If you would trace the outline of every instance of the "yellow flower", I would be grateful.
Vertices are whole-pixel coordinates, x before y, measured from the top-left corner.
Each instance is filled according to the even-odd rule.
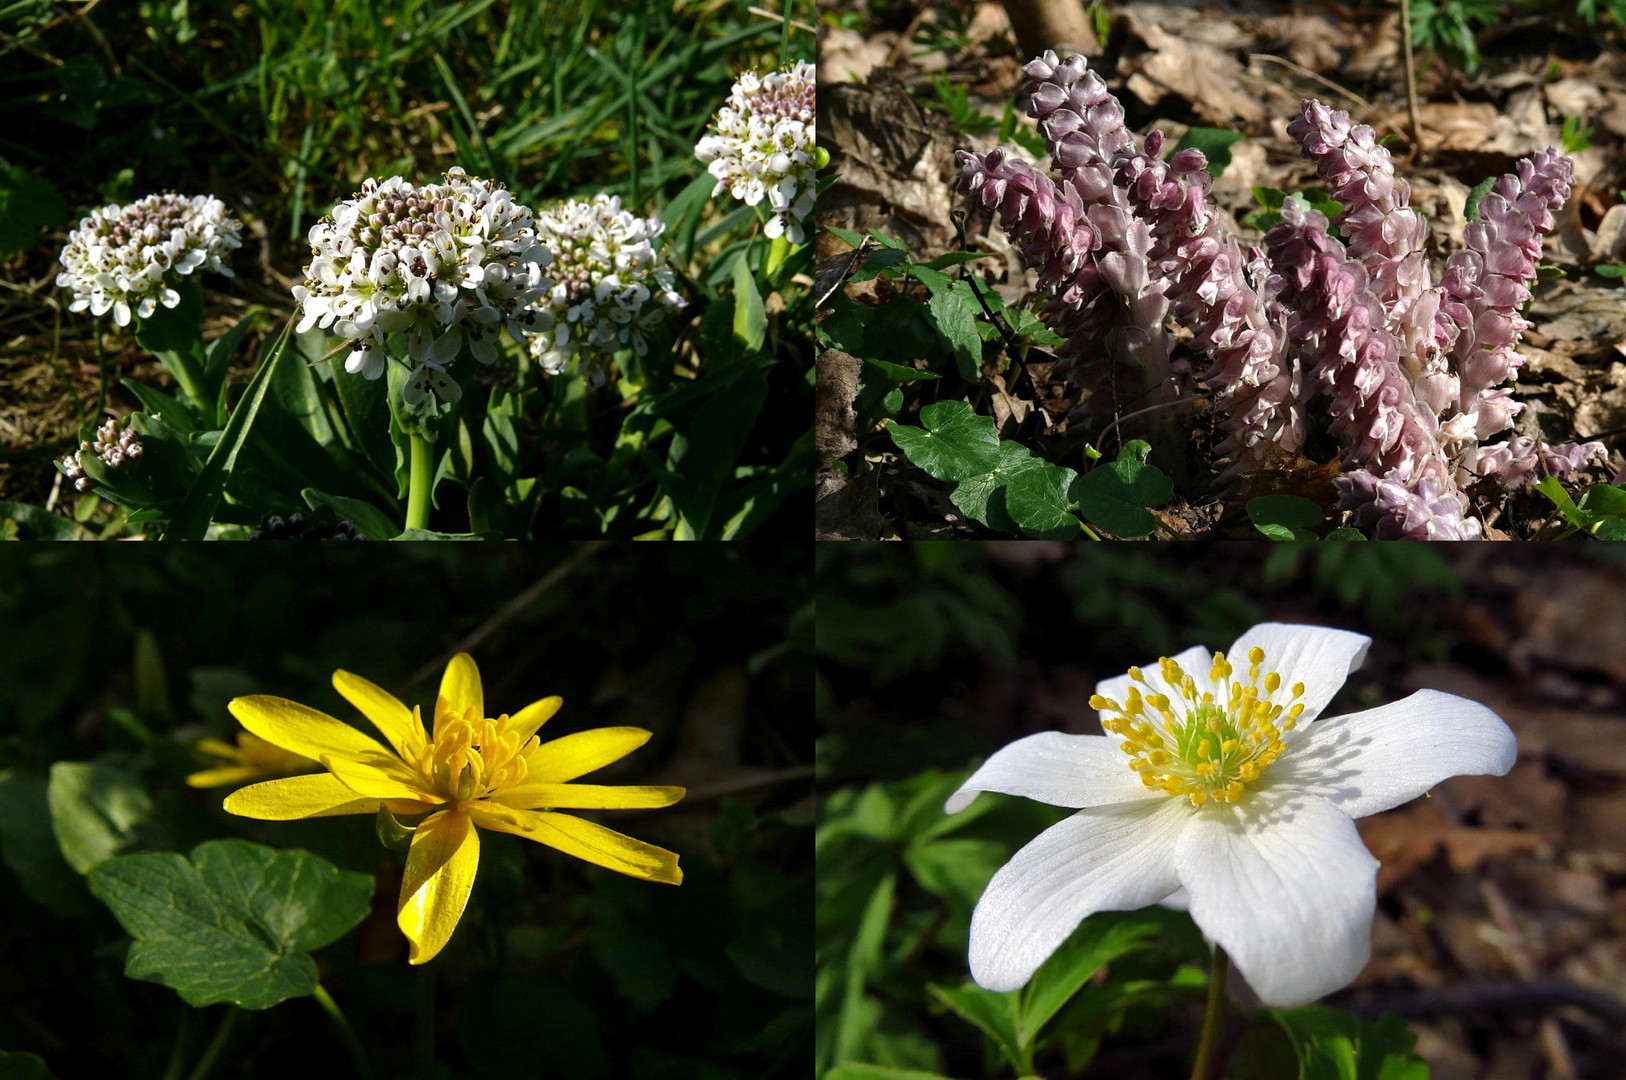
[[[314,771],[321,768],[320,763],[304,756],[286,751],[246,731],[237,732],[235,747],[213,738],[199,739],[193,748],[209,757],[218,759],[224,764],[188,775],[186,781],[188,785],[201,788],[243,783],[248,781]]]
[[[390,748],[335,718],[286,699],[256,695],[231,701],[229,709],[249,731],[282,748],[317,759],[329,772],[255,784],[226,797],[226,811],[267,821],[377,812],[382,805],[398,816],[428,813],[413,832],[398,905],[398,923],[410,943],[409,963],[421,964],[436,956],[454,931],[477,873],[479,842],[476,826],[525,837],[600,866],[642,879],[677,884],[683,879],[675,854],[557,810],[665,807],[683,798],[682,787],[583,785],[568,782],[619,759],[648,741],[650,732],[630,727],[594,729],[540,743],[534,733],[563,703],[557,696],[543,699],[510,716],[486,719],[479,672],[470,655],[459,653],[447,665],[435,704],[432,732],[426,737],[421,715],[369,681],[343,671],[334,672],[333,687],[365,715],[390,744]]]

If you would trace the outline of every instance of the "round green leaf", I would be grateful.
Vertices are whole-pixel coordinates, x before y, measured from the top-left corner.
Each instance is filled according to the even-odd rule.
[[[201,843],[188,859],[174,852],[132,854],[102,862],[89,875],[90,888],[134,939],[124,970],[129,977],[171,986],[192,1007],[228,1002],[249,1009],[264,1009],[288,998],[310,994],[317,984],[317,966],[307,953],[341,937],[366,917],[373,883],[368,875],[345,872],[305,851],[279,851],[239,839]]]
[[[894,442],[910,461],[937,479],[955,482],[989,472],[999,464],[999,441],[992,419],[976,414],[968,403],[956,401],[944,401],[925,406],[919,413],[923,429],[897,424],[889,425],[888,430]]]

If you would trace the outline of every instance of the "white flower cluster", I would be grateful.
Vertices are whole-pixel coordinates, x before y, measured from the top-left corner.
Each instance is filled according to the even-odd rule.
[[[549,312],[554,330],[530,339],[531,354],[549,374],[557,374],[572,357],[580,357],[583,377],[590,387],[604,383],[612,355],[617,349],[630,348],[641,357],[647,350],[645,333],[664,310],[681,308],[686,303],[673,288],[673,270],[661,264],[653,243],[665,229],[659,218],[641,219],[621,208],[618,197],[599,194],[591,202],[575,200],[536,213],[536,227],[541,240],[553,255],[553,287],[537,306]]]
[[[55,282],[74,291],[69,311],[89,310],[98,318],[111,309],[118,326],[129,325],[133,313],[142,319],[151,316],[159,304],[172,309],[181,299],[168,278],[171,271],[185,275],[201,268],[233,277],[224,260],[230,250],[241,246],[241,223],[228,215],[224,204],[216,197],[155,194],[123,207],[112,205],[93,210],[70,235],[59,259],[63,268]]]
[[[309,232],[314,258],[293,293],[303,312],[300,333],[318,325],[354,342],[344,369],[376,380],[386,369],[382,346],[390,333],[404,333],[414,370],[403,395],[409,405],[421,401],[431,391],[447,401],[458,401],[462,391],[445,370],[466,340],[475,358],[486,365],[497,360],[496,338],[505,330],[522,344],[526,334],[552,329],[548,309],[532,307],[553,283],[542,271],[553,261],[550,252],[539,243],[531,211],[498,184],[469,176],[456,166],[444,175],[444,182],[415,187],[399,176],[380,181],[369,178],[355,197],[341,202]]]
[[[91,482],[81,466],[81,455],[89,453],[98,458],[110,468],[117,468],[141,456],[143,447],[137,434],[132,427],[122,427],[117,419],[110,419],[98,428],[94,441],[85,440],[81,442],[79,451],[64,457],[60,464],[64,475],[74,482],[76,489],[82,492],[89,489]]]
[[[805,239],[802,221],[813,209],[815,197],[815,170],[812,157],[815,144],[815,68],[800,60],[791,67],[762,77],[747,71],[733,86],[728,103],[714,117],[714,133],[701,138],[694,153],[716,179],[713,196],[726,190],[749,205],[758,205],[766,195],[773,213],[764,231],[772,238],[782,235],[795,244]]]

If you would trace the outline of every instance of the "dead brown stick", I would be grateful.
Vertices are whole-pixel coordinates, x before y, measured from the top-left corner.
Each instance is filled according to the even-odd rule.
[[[1023,54],[1027,56],[1036,56],[1051,48],[1063,56],[1075,51],[1091,57],[1100,55],[1100,47],[1081,0],[1004,0],[1004,5]]]
[[[1415,72],[1411,36],[1411,23],[1409,9],[1409,0],[1400,0],[1400,32],[1403,49],[1403,63],[1413,156],[1423,151],[1416,90]]]
[[[567,558],[515,597],[460,641],[442,657],[426,664],[412,674],[407,683],[408,688],[418,686],[442,670],[448,659],[457,653],[473,649],[598,554],[610,543],[606,541],[584,542]]]

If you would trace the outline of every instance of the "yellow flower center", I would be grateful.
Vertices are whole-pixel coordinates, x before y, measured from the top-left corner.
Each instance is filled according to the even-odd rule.
[[[1139,668],[1129,668],[1131,682],[1122,705],[1100,695],[1091,696],[1090,707],[1117,715],[1102,719],[1103,729],[1122,737],[1121,749],[1129,756],[1129,764],[1146,786],[1173,796],[1186,796],[1194,806],[1210,800],[1236,802],[1245,785],[1257,779],[1284,749],[1281,734],[1293,729],[1305,706],[1301,703],[1286,705],[1272,701],[1283,681],[1275,671],[1260,674],[1265,652],[1257,646],[1248,652],[1247,681],[1233,679],[1233,668],[1221,652],[1215,652],[1208,674],[1208,688],[1199,690],[1196,679],[1168,657],[1158,661],[1165,684],[1178,689],[1180,700],[1171,702],[1167,694],[1152,692]],[[1291,686],[1288,701],[1295,702],[1305,693],[1302,682]]]
[[[537,741],[535,735],[522,744],[517,733],[505,730],[507,718],[482,719],[470,708],[460,715],[443,717],[436,735],[425,747],[415,763],[429,788],[450,800],[467,801],[481,798],[494,791],[521,783],[527,775],[527,766],[522,752]]]

